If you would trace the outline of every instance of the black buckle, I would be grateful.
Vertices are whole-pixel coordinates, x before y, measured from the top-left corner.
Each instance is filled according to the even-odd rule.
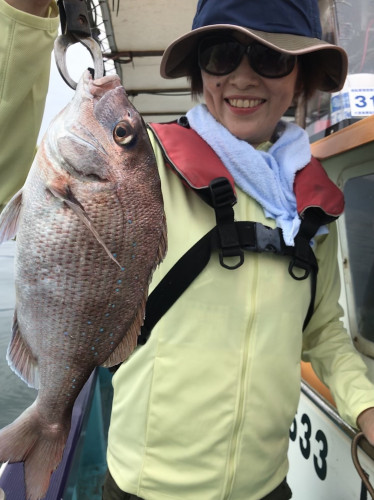
[[[278,254],[284,254],[283,239],[280,228],[273,229],[260,223],[255,223],[255,228],[257,252],[266,252]]]

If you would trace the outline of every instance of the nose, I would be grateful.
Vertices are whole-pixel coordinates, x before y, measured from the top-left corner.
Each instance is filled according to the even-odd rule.
[[[250,65],[248,58],[246,54],[244,54],[240,63],[238,67],[229,75],[231,83],[239,88],[246,88],[250,86],[258,85],[261,77],[254,71]]]

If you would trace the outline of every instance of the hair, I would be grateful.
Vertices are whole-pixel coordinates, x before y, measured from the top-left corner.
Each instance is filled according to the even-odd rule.
[[[194,51],[193,55],[190,58],[187,71],[187,78],[190,84],[191,92],[193,99],[196,99],[203,94],[203,82],[200,68],[198,64],[197,51]]]
[[[297,97],[303,94],[305,100],[309,100],[320,87],[322,81],[325,76],[320,64],[319,63],[315,53],[311,53],[298,56],[298,78],[296,96]]]
[[[295,99],[303,95],[306,100],[310,99],[318,89],[320,85],[322,77],[320,67],[318,63],[318,59],[314,53],[297,56],[298,66],[298,77],[296,85]],[[197,51],[195,50],[190,56],[188,64],[187,77],[190,84],[191,92],[193,99],[196,99],[203,94],[203,83],[201,74],[201,70],[199,67],[197,57]]]

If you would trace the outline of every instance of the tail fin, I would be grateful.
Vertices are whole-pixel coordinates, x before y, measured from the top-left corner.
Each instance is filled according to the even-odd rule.
[[[24,462],[26,491],[26,496],[28,500],[40,500],[46,495],[49,485],[51,475],[61,461],[65,445],[69,431],[69,426],[63,427],[60,423],[51,425],[42,422],[38,412],[36,402],[28,408],[12,423],[0,431],[0,462]]]

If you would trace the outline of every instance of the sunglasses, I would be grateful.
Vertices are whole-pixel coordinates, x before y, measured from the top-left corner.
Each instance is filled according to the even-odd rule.
[[[236,69],[240,64],[245,53],[246,54],[251,68],[259,75],[266,78],[279,78],[284,77],[291,73],[295,66],[297,57],[274,50],[256,41],[254,41],[247,45],[241,43],[235,39],[229,36],[225,37],[209,37],[202,39],[198,47],[198,62],[200,69],[212,75],[219,76],[227,75]]]

